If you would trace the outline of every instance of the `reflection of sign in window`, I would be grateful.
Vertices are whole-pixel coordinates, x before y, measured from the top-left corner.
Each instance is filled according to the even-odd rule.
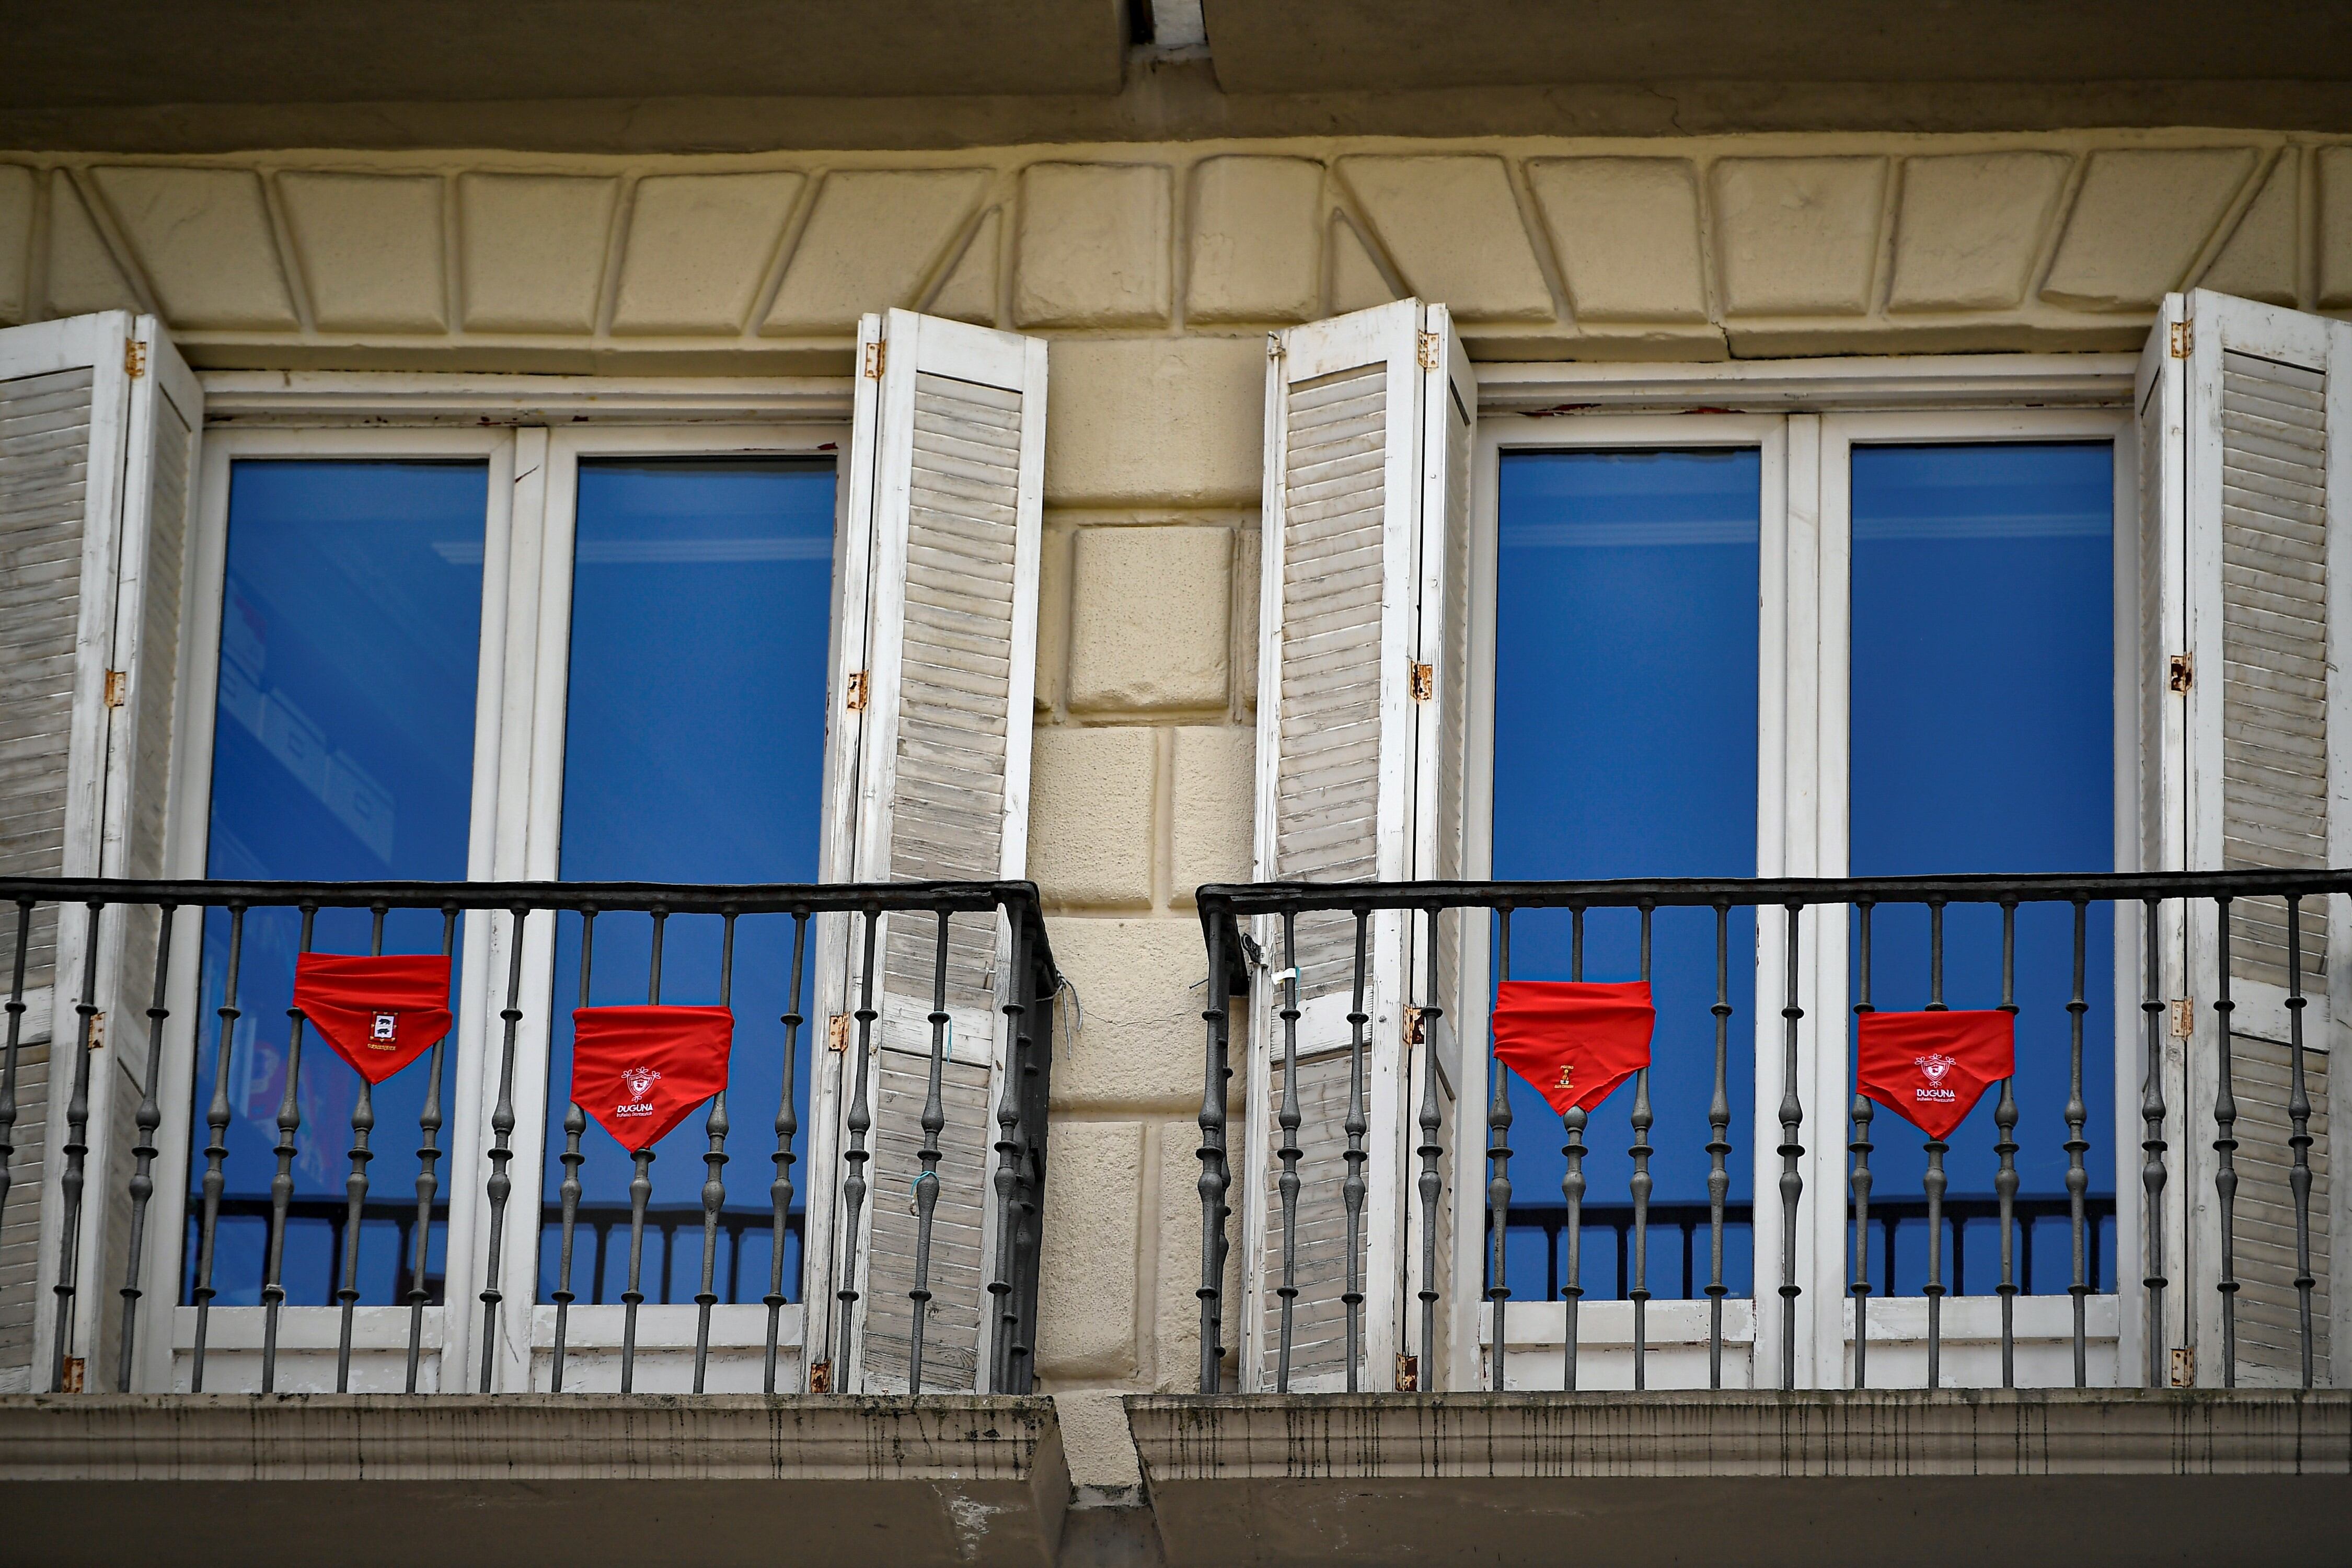
[[[240,664],[225,658],[220,670],[219,711],[239,722],[368,848],[388,864],[394,859],[394,801],[391,794],[347,752],[330,747],[321,731],[282,692],[260,685]]]

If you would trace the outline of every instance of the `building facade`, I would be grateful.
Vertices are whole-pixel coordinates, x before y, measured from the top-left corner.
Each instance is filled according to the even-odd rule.
[[[2336,1552],[2352,1454],[2327,1243],[2352,1217],[2328,1174],[2352,727],[2334,722],[2352,573],[2352,30],[2325,8],[2192,17],[1984,5],[1919,16],[1730,3],[1670,17],[1154,4],[853,16],[748,8],[384,16],[332,5],[270,35],[219,6],[29,21],[0,123],[0,944],[12,964],[0,1149],[0,1557],[913,1562],[1535,1561],[1566,1551],[1753,1563]],[[1507,1072],[1507,983],[1641,986],[1640,1058],[1612,1077],[1589,1043]],[[428,1041],[379,988],[331,1029],[310,953],[419,961],[447,992]],[[1895,1064],[1968,1117],[1944,1137],[1864,1059],[1895,1013],[1929,1032]],[[679,1008],[729,1009],[732,1056],[681,1045]],[[1990,1019],[2011,1056],[1969,1058],[1938,1016]]]

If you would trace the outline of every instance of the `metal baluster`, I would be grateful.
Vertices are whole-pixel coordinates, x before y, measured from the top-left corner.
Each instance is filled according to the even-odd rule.
[[[30,928],[34,906],[31,900],[19,900],[11,988],[5,1010],[7,1019],[5,1055],[0,1055],[0,1213],[4,1213],[11,1181],[14,1128],[18,1117],[16,1084],[20,1049],[21,1019],[26,1008],[24,996],[28,961]]]
[[[428,1068],[425,1099],[419,1118],[420,1138],[416,1187],[418,1212],[409,1238],[414,1240],[414,1260],[408,1293],[410,1316],[405,1391],[415,1393],[421,1363],[424,1310],[428,1295],[425,1280],[429,1257],[434,1202],[437,1194],[438,1134],[442,1125],[443,1040],[436,1040],[427,1053]],[[453,955],[458,911],[455,905],[445,905],[442,955],[446,961]]]
[[[1630,1120],[1634,1138],[1629,1152],[1633,1166],[1629,1184],[1633,1205],[1633,1282],[1629,1296],[1633,1307],[1633,1384],[1635,1390],[1646,1389],[1646,1308],[1650,1296],[1646,1282],[1648,1205],[1654,1184],[1648,1166],[1652,1152],[1649,1134],[1654,1121],[1649,1091],[1649,1068],[1645,1066],[1635,1074],[1635,1096]],[[1651,977],[1653,905],[1646,899],[1640,907],[1640,977],[1645,984]]]
[[[351,1168],[346,1179],[347,1207],[339,1250],[341,1284],[336,1293],[341,1309],[338,1351],[337,1393],[348,1392],[355,1310],[360,1292],[357,1288],[360,1237],[368,1184],[367,1168],[373,1155],[369,1142],[374,1122],[371,1082],[361,1074],[352,1120],[352,1142],[349,1154]],[[373,905],[370,956],[381,956],[386,908],[383,904]]]
[[[763,1300],[768,1311],[763,1369],[763,1392],[775,1393],[782,1310],[784,1304],[783,1271],[793,1185],[791,1170],[797,1131],[796,1080],[797,1032],[804,1021],[801,1007],[808,911],[798,908],[793,912],[793,943],[788,1006],[781,1020],[784,1027],[782,1075],[779,1109],[775,1120],[776,1151],[772,1158],[776,1171],[772,1185],[772,1248],[768,1290]]]
[[[723,1087],[713,1098],[706,1120],[707,1151],[704,1156],[707,1173],[701,1194],[704,1219],[699,1289],[697,1294],[698,1327],[693,1393],[704,1393],[712,1309],[718,1300],[713,1287],[720,1212],[726,1201],[722,1170],[728,1160],[724,1145],[730,1128],[726,1107],[727,1092]],[[724,910],[719,1005],[723,1008],[731,1006],[731,972],[737,910]]]
[[[1782,1301],[1782,1388],[1794,1389],[1798,1301],[1802,1290],[1797,1277],[1797,1225],[1803,1184],[1801,1163],[1805,1152],[1801,1137],[1803,1116],[1799,1086],[1799,1039],[1803,1010],[1800,1005],[1800,952],[1801,904],[1788,903],[1786,982],[1783,1094],[1778,1112],[1783,1137],[1778,1150],[1784,1166],[1778,1184],[1782,1203],[1782,1282],[1779,1288]]]
[[[1300,1152],[1297,1136],[1301,1120],[1296,1080],[1297,1068],[1297,1026],[1300,1015],[1295,913],[1286,910],[1282,915],[1286,971],[1283,1005],[1279,1013],[1284,1027],[1284,1083],[1277,1120],[1281,1129],[1279,1193],[1282,1208],[1282,1278],[1277,1291],[1279,1312],[1276,1393],[1289,1393],[1296,1287],[1296,1222],[1300,1181],[1297,1171]]]
[[[568,1311],[576,1296],[572,1285],[577,1214],[582,1192],[580,1174],[585,1158],[581,1146],[587,1118],[574,1100],[568,1103],[564,1120],[565,1145],[560,1159],[565,1173],[560,1186],[561,1218],[558,1289],[551,1295],[556,1309],[551,1373],[551,1392],[562,1393],[567,1356]],[[591,1006],[591,979],[593,969],[593,923],[597,912],[592,906],[583,908],[579,1008]],[[597,1261],[601,1270],[601,1248]]]
[[[989,1393],[1013,1393],[1013,1348],[1020,1328],[1019,1275],[1022,1252],[1016,1238],[1024,1149],[1024,1093],[1029,1052],[1028,998],[1038,978],[1032,973],[1025,910],[1009,910],[1011,965],[1003,1012],[1007,1058],[995,1114],[998,1126],[993,1186],[997,1203],[996,1257],[989,1286],[997,1322],[992,1346]]]
[[[1928,1273],[1923,1294],[1927,1297],[1928,1321],[1927,1385],[1931,1390],[1940,1386],[1940,1349],[1941,1300],[1946,1292],[1942,1279],[1943,1239],[1942,1200],[1948,1184],[1943,1161],[1948,1146],[1945,1141],[1931,1136],[1923,1144],[1928,1160],[1923,1182],[1927,1208]],[[1926,1011],[1948,1010],[1944,998],[1944,900],[1931,898],[1928,901],[1930,916],[1930,996]]]
[[[1561,1184],[1566,1210],[1565,1232],[1567,1239],[1566,1284],[1563,1289],[1564,1311],[1563,1391],[1577,1389],[1580,1341],[1579,1307],[1584,1291],[1581,1282],[1581,1205],[1588,1183],[1583,1171],[1583,1132],[1589,1118],[1581,1108],[1572,1108],[1563,1114],[1565,1166]],[[1583,980],[1584,909],[1571,904],[1571,981]]]
[[[196,1278],[192,1293],[197,1314],[193,1346],[191,1392],[203,1393],[210,1306],[216,1292],[212,1283],[219,1207],[225,1185],[226,1135],[232,1115],[227,1086],[236,1024],[241,1016],[236,1005],[245,906],[229,905],[230,926],[222,1005],[216,1009],[217,1038],[213,1092],[205,1115],[209,1131],[205,1170],[202,1180]]]
[[[2000,1237],[2002,1387],[2014,1388],[2014,1305],[2018,1288],[2015,1266],[2015,1199],[2020,1183],[2014,1158],[2019,1146],[2014,1136],[2019,1116],[2011,1076],[2002,1079],[1995,1113],[1999,1165],[1994,1182],[1999,1203]],[[2002,900],[2002,998],[2000,1008],[2013,1022],[2018,1012],[2014,991],[2016,900]],[[1966,1283],[1956,1250],[1956,1280],[1964,1291]]]
[[[633,1152],[633,1175],[629,1189],[631,1205],[630,1236],[625,1283],[622,1300],[625,1306],[620,1393],[633,1393],[636,1321],[645,1292],[641,1289],[645,1225],[651,1191],[650,1171],[656,1154],[650,1147]],[[657,905],[650,911],[653,921],[647,988],[647,1005],[659,1005],[661,997],[664,935],[667,910]],[[664,1301],[667,1299],[666,1247]]]
[[[1867,1386],[1866,1364],[1871,1284],[1869,1267],[1869,1202],[1873,1185],[1869,1159],[1874,1148],[1871,1136],[1874,1114],[1874,1103],[1857,1087],[1851,1104],[1852,1137],[1848,1149],[1854,1158],[1851,1179],[1853,1194],[1853,1278],[1849,1289],[1854,1302],[1853,1385],[1858,1390]],[[1859,1018],[1875,1012],[1873,998],[1873,900],[1858,901],[1858,999],[1853,1010]],[[1891,1249],[1887,1258],[1891,1294],[1894,1279]]]
[[[1015,1043],[1022,1084],[1021,1116],[1022,1157],[1016,1193],[1017,1225],[1014,1247],[1019,1285],[1008,1330],[1013,1338],[1008,1352],[1005,1392],[1019,1394],[1034,1393],[1034,1343],[1037,1321],[1038,1279],[1042,1247],[1041,1219],[1056,977],[1024,946],[1015,946],[1029,977],[1028,1003]],[[1221,1208],[1219,1266],[1221,1279],[1226,1257],[1223,1221],[1230,1215]],[[1230,1087],[1230,1062],[1226,1062],[1221,1081]],[[1030,915],[1042,921],[1031,904]]]
[[[2162,1194],[2166,1182],[2165,1104],[2162,1087],[2164,1017],[2158,899],[2144,900],[2146,986],[2142,1005],[2147,1031],[2147,1056],[2141,1108],[2144,1125],[2142,1182],[2144,1192],[2143,1227],[2146,1235],[2147,1386],[2164,1386],[2166,1352],[2162,1299],[2167,1281],[2164,1275]]]
[[[1223,1037],[1229,1004],[1225,980],[1224,913],[1220,910],[1207,921],[1207,999],[1202,1013],[1206,1032],[1203,1099],[1198,1119],[1202,1139],[1198,1153],[1202,1168],[1197,1184],[1202,1206],[1202,1277],[1197,1294],[1201,1303],[1199,1387],[1202,1394],[1215,1394],[1221,1389],[1221,1304],[1225,1183],[1224,1152],[1226,1098],[1223,1078]]]
[[[1716,906],[1717,999],[1711,1010],[1715,1022],[1713,1090],[1708,1113],[1711,1136],[1706,1146],[1710,1163],[1707,1184],[1709,1197],[1710,1270],[1708,1288],[1710,1388],[1721,1388],[1724,1301],[1727,1292],[1723,1272],[1725,1210],[1730,1182],[1727,1161],[1732,1147],[1728,1139],[1731,1112],[1727,1090],[1727,1030],[1732,1010],[1728,1001],[1728,902],[1718,900]]]
[[[1423,1220],[1420,1336],[1415,1392],[1433,1392],[1437,1380],[1435,1345],[1438,1211],[1444,1187],[1441,1173],[1443,1121],[1436,1046],[1436,1026],[1444,1016],[1441,988],[1439,924],[1442,910],[1433,905],[1427,911],[1428,963],[1419,1033],[1423,1069],[1423,1100],[1418,1118],[1423,1141],[1417,1149],[1422,1166],[1418,1183]]]
[[[2288,965],[2288,995],[2286,1001],[2290,1028],[2291,1081],[2289,1100],[2291,1165],[2290,1186],[2295,1211],[2298,1311],[2301,1353],[2301,1386],[2307,1390],[2314,1386],[2315,1353],[2313,1295],[2315,1282],[2312,1267],[2310,1238],[2310,1195],[2313,1179],[2308,1154],[2314,1142],[2309,1126],[2311,1105],[2307,1091],[2303,1029],[2304,999],[2300,952],[2300,894],[2286,896]]]
[[[278,1165],[270,1185],[271,1209],[266,1252],[265,1278],[261,1294],[265,1315],[261,1392],[274,1392],[276,1353],[278,1322],[285,1294],[282,1283],[283,1251],[288,1213],[295,1185],[291,1166],[299,1152],[297,1138],[302,1122],[299,1090],[305,1018],[298,1007],[288,1007],[289,1037],[284,1091],[276,1119],[279,1140],[274,1149]],[[301,918],[299,953],[311,952],[317,905],[300,905]]]
[[[155,1137],[163,1117],[158,1098],[163,1026],[170,1015],[166,1006],[169,958],[176,905],[163,904],[161,909],[154,981],[148,1017],[148,1050],[141,1101],[135,1115],[137,1140],[132,1148],[135,1164],[128,1189],[131,1203],[124,1284],[118,1383],[118,1392],[129,1393],[134,1366],[138,1304],[142,1295],[140,1283],[147,1209],[153,1190],[152,1163],[156,1156]],[[0,1208],[5,1208],[5,1180],[0,1178]]]
[[[87,1137],[89,1110],[90,1038],[98,1011],[95,999],[102,902],[87,904],[89,912],[80,999],[77,1005],[78,1021],[72,1088],[67,1112],[66,1137],[60,1147],[66,1158],[61,1182],[63,1211],[58,1276],[53,1288],[57,1300],[51,1391],[66,1392],[71,1339],[71,1316],[78,1286],[81,1200],[86,1179]],[[80,1391],[78,1378],[73,1392]]]
[[[2221,1298],[2223,1387],[2236,1387],[2236,1297],[2241,1286],[2234,1274],[2234,1205],[2238,1183],[2235,1164],[2237,1105],[2234,1099],[2231,1054],[2233,1002],[2231,995],[2230,896],[2217,898],[2217,994],[2215,1003],[2217,1047],[2217,1091],[2214,1109],[2216,1137],[2213,1143],[2219,1161],[2214,1180],[2218,1198],[2221,1251],[2218,1291]]]
[[[933,1006],[928,1019],[931,1026],[931,1047],[926,1100],[919,1121],[924,1138],[919,1154],[921,1168],[914,1184],[914,1208],[918,1222],[914,1281],[908,1293],[910,1303],[909,1394],[919,1395],[930,1291],[929,1275],[939,1184],[940,1135],[945,1125],[942,1084],[950,1016],[945,1010],[950,914],[943,908],[938,912]]]
[[[2073,1268],[2071,1280],[2074,1387],[2087,1387],[2086,1300],[2090,1290],[2086,1276],[2085,1209],[2088,1178],[2084,1159],[2089,1144],[2084,1134],[2088,1112],[2083,1091],[2084,1024],[2088,1006],[2085,993],[2087,902],[2079,897],[2074,900],[2073,987],[2067,1008],[2070,1016],[2069,1091],[2064,1115],[2069,1133],[2064,1147],[2069,1159],[2065,1183],[2069,1195]],[[2029,1275],[2032,1231],[2027,1231]]]
[[[511,910],[508,999],[501,1012],[503,1029],[499,1086],[491,1121],[494,1138],[488,1156],[492,1170],[485,1186],[489,1205],[484,1287],[479,1295],[483,1307],[482,1345],[478,1384],[480,1393],[491,1392],[496,1356],[498,1318],[503,1294],[499,1282],[506,1207],[513,1185],[508,1169],[512,1158],[512,1136],[517,1120],[512,1094],[519,1025],[522,1017],[520,999],[528,907],[517,907]]]
[[[1342,1191],[1345,1223],[1346,1259],[1342,1299],[1346,1342],[1346,1391],[1358,1393],[1362,1346],[1364,1294],[1360,1252],[1365,1204],[1369,1190],[1365,1169],[1370,1155],[1364,1144],[1369,1131],[1366,1072],[1366,1030],[1369,1020],[1365,997],[1369,951],[1369,910],[1360,909],[1355,911],[1356,928],[1350,1014],[1350,1077],[1349,1107],[1344,1127],[1349,1142]]]
[[[843,1268],[837,1289],[837,1342],[833,1360],[835,1370],[833,1388],[843,1391],[853,1376],[855,1333],[851,1321],[860,1294],[858,1288],[859,1229],[867,1186],[864,1169],[872,1156],[865,1142],[873,1124],[868,1092],[873,1024],[877,1015],[872,1002],[879,906],[866,907],[860,980],[860,1004],[854,1015],[858,1026],[853,1091],[845,1125],[850,1137],[842,1157],[847,1169],[843,1184],[845,1226],[843,1234]]]
[[[1507,1352],[1507,1310],[1510,1292],[1507,1280],[1507,1241],[1511,1192],[1508,1138],[1512,1119],[1507,1067],[1491,1050],[1488,1066],[1491,1082],[1488,1119],[1489,1131],[1487,1201],[1492,1237],[1488,1299],[1492,1305],[1493,1389],[1505,1392]],[[1507,983],[1510,975],[1510,906],[1499,906],[1499,979]]]

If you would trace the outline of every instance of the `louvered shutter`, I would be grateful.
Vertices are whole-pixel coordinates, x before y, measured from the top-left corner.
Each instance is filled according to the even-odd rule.
[[[1475,386],[1444,308],[1410,300],[1289,330],[1271,339],[1267,394],[1255,859],[1258,879],[1391,881],[1461,875],[1467,681],[1468,488]],[[1346,1387],[1348,1122],[1357,1080],[1351,1041],[1356,921],[1346,912],[1301,916],[1297,922],[1299,1189],[1295,1217],[1286,1227],[1279,1185],[1286,1046],[1281,1014],[1288,957],[1279,920],[1257,922],[1265,967],[1253,991],[1243,1213],[1244,1289],[1239,1329],[1244,1389],[1277,1385],[1286,1229],[1294,1300],[1289,1369],[1292,1390]],[[1430,1237],[1419,1194],[1418,1123],[1433,1049],[1445,1150],[1435,1252],[1441,1293],[1451,1272],[1460,940],[1459,916],[1440,921],[1438,997],[1430,998],[1424,919],[1383,911],[1369,921],[1362,1096],[1367,1194],[1356,1247],[1364,1306],[1358,1386],[1375,1391],[1397,1387],[1411,1356],[1420,1387],[1439,1386],[1453,1339],[1443,1319],[1433,1345],[1423,1345],[1417,1300]],[[1433,999],[1444,1011],[1432,1027],[1417,1021]]]
[[[2146,639],[2144,729],[2156,743],[2147,776],[2149,865],[2201,869],[2317,869],[2352,863],[2352,717],[2336,666],[2352,633],[2352,325],[2204,291],[2174,298],[2143,361],[2141,419],[2144,525],[2143,597],[2157,629]],[[2239,1378],[2245,1383],[2298,1381],[2301,1368],[2295,1210],[2291,1190],[2289,953],[2284,900],[2235,900],[2227,917],[2237,1184],[2233,1226]],[[2220,1056],[2211,1003],[2220,994],[2221,934],[2210,909],[2193,911],[2179,939],[2200,1022],[2181,1069],[2184,1194],[2190,1211],[2187,1336],[2211,1348],[2200,1381],[2220,1382],[2219,1222],[2214,1142]],[[2300,921],[2305,1088],[2312,1108],[2310,1242],[2315,1279],[2315,1376],[2329,1381],[2328,1238],[2339,1226],[2328,1170],[2328,1050],[2352,1000],[2338,986],[2352,951],[2343,899],[2305,900]]]
[[[855,881],[1024,879],[1025,865],[1046,374],[1044,342],[901,310],[862,322],[856,421],[849,463],[828,752],[828,879]],[[826,1362],[835,1392],[907,1392],[918,1228],[912,1203],[930,1067],[936,927],[933,916],[885,918],[878,943],[874,1048],[860,1064],[854,1017],[862,982],[860,922],[828,920],[821,1007],[842,1035],[820,1068],[830,1182],[809,1249],[812,1359]],[[1012,974],[1009,927],[969,913],[950,925],[948,1051],[921,1392],[974,1391],[992,1350],[988,1287],[995,1230],[991,1163],[999,1083],[1006,1054],[1000,992]],[[844,1159],[863,1065],[866,1113],[865,1190],[853,1223],[843,1192],[856,1163]]]
[[[201,390],[152,318],[113,311],[0,331],[0,876],[161,876],[189,498],[201,421]],[[50,1071],[54,1034],[73,1037],[87,929],[81,910],[48,907],[35,920],[19,1042],[8,1190],[0,1212],[0,1392],[49,1386],[56,1325],[53,1292],[65,1217],[54,1151],[74,1075]],[[144,913],[101,926],[97,994],[105,1047],[89,1053],[90,1114],[75,1314],[67,1356],[110,1367],[119,1321],[131,1146],[144,1062],[146,991],[155,957],[155,917]],[[16,936],[14,907],[0,912],[0,985],[6,983]]]

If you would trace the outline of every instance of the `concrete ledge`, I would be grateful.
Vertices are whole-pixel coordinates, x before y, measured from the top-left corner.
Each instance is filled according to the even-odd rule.
[[[254,1564],[525,1563],[1048,1563],[1058,1541],[1070,1486],[1050,1399],[1009,1397],[795,1398],[587,1394],[412,1397],[380,1395],[12,1396],[0,1399],[0,1510],[10,1560],[110,1565],[153,1553],[169,1540],[211,1544],[167,1558]]]
[[[2099,1392],[1666,1393],[1572,1395],[1129,1397],[1129,1419],[1170,1563],[1276,1564],[1313,1561],[1538,1563],[1573,1551],[1615,1565],[1703,1561],[1760,1564],[1863,1562],[1960,1563],[2045,1549],[2073,1563],[2238,1560],[2258,1541],[2264,1554],[2335,1554],[2352,1497],[2352,1393]]]

